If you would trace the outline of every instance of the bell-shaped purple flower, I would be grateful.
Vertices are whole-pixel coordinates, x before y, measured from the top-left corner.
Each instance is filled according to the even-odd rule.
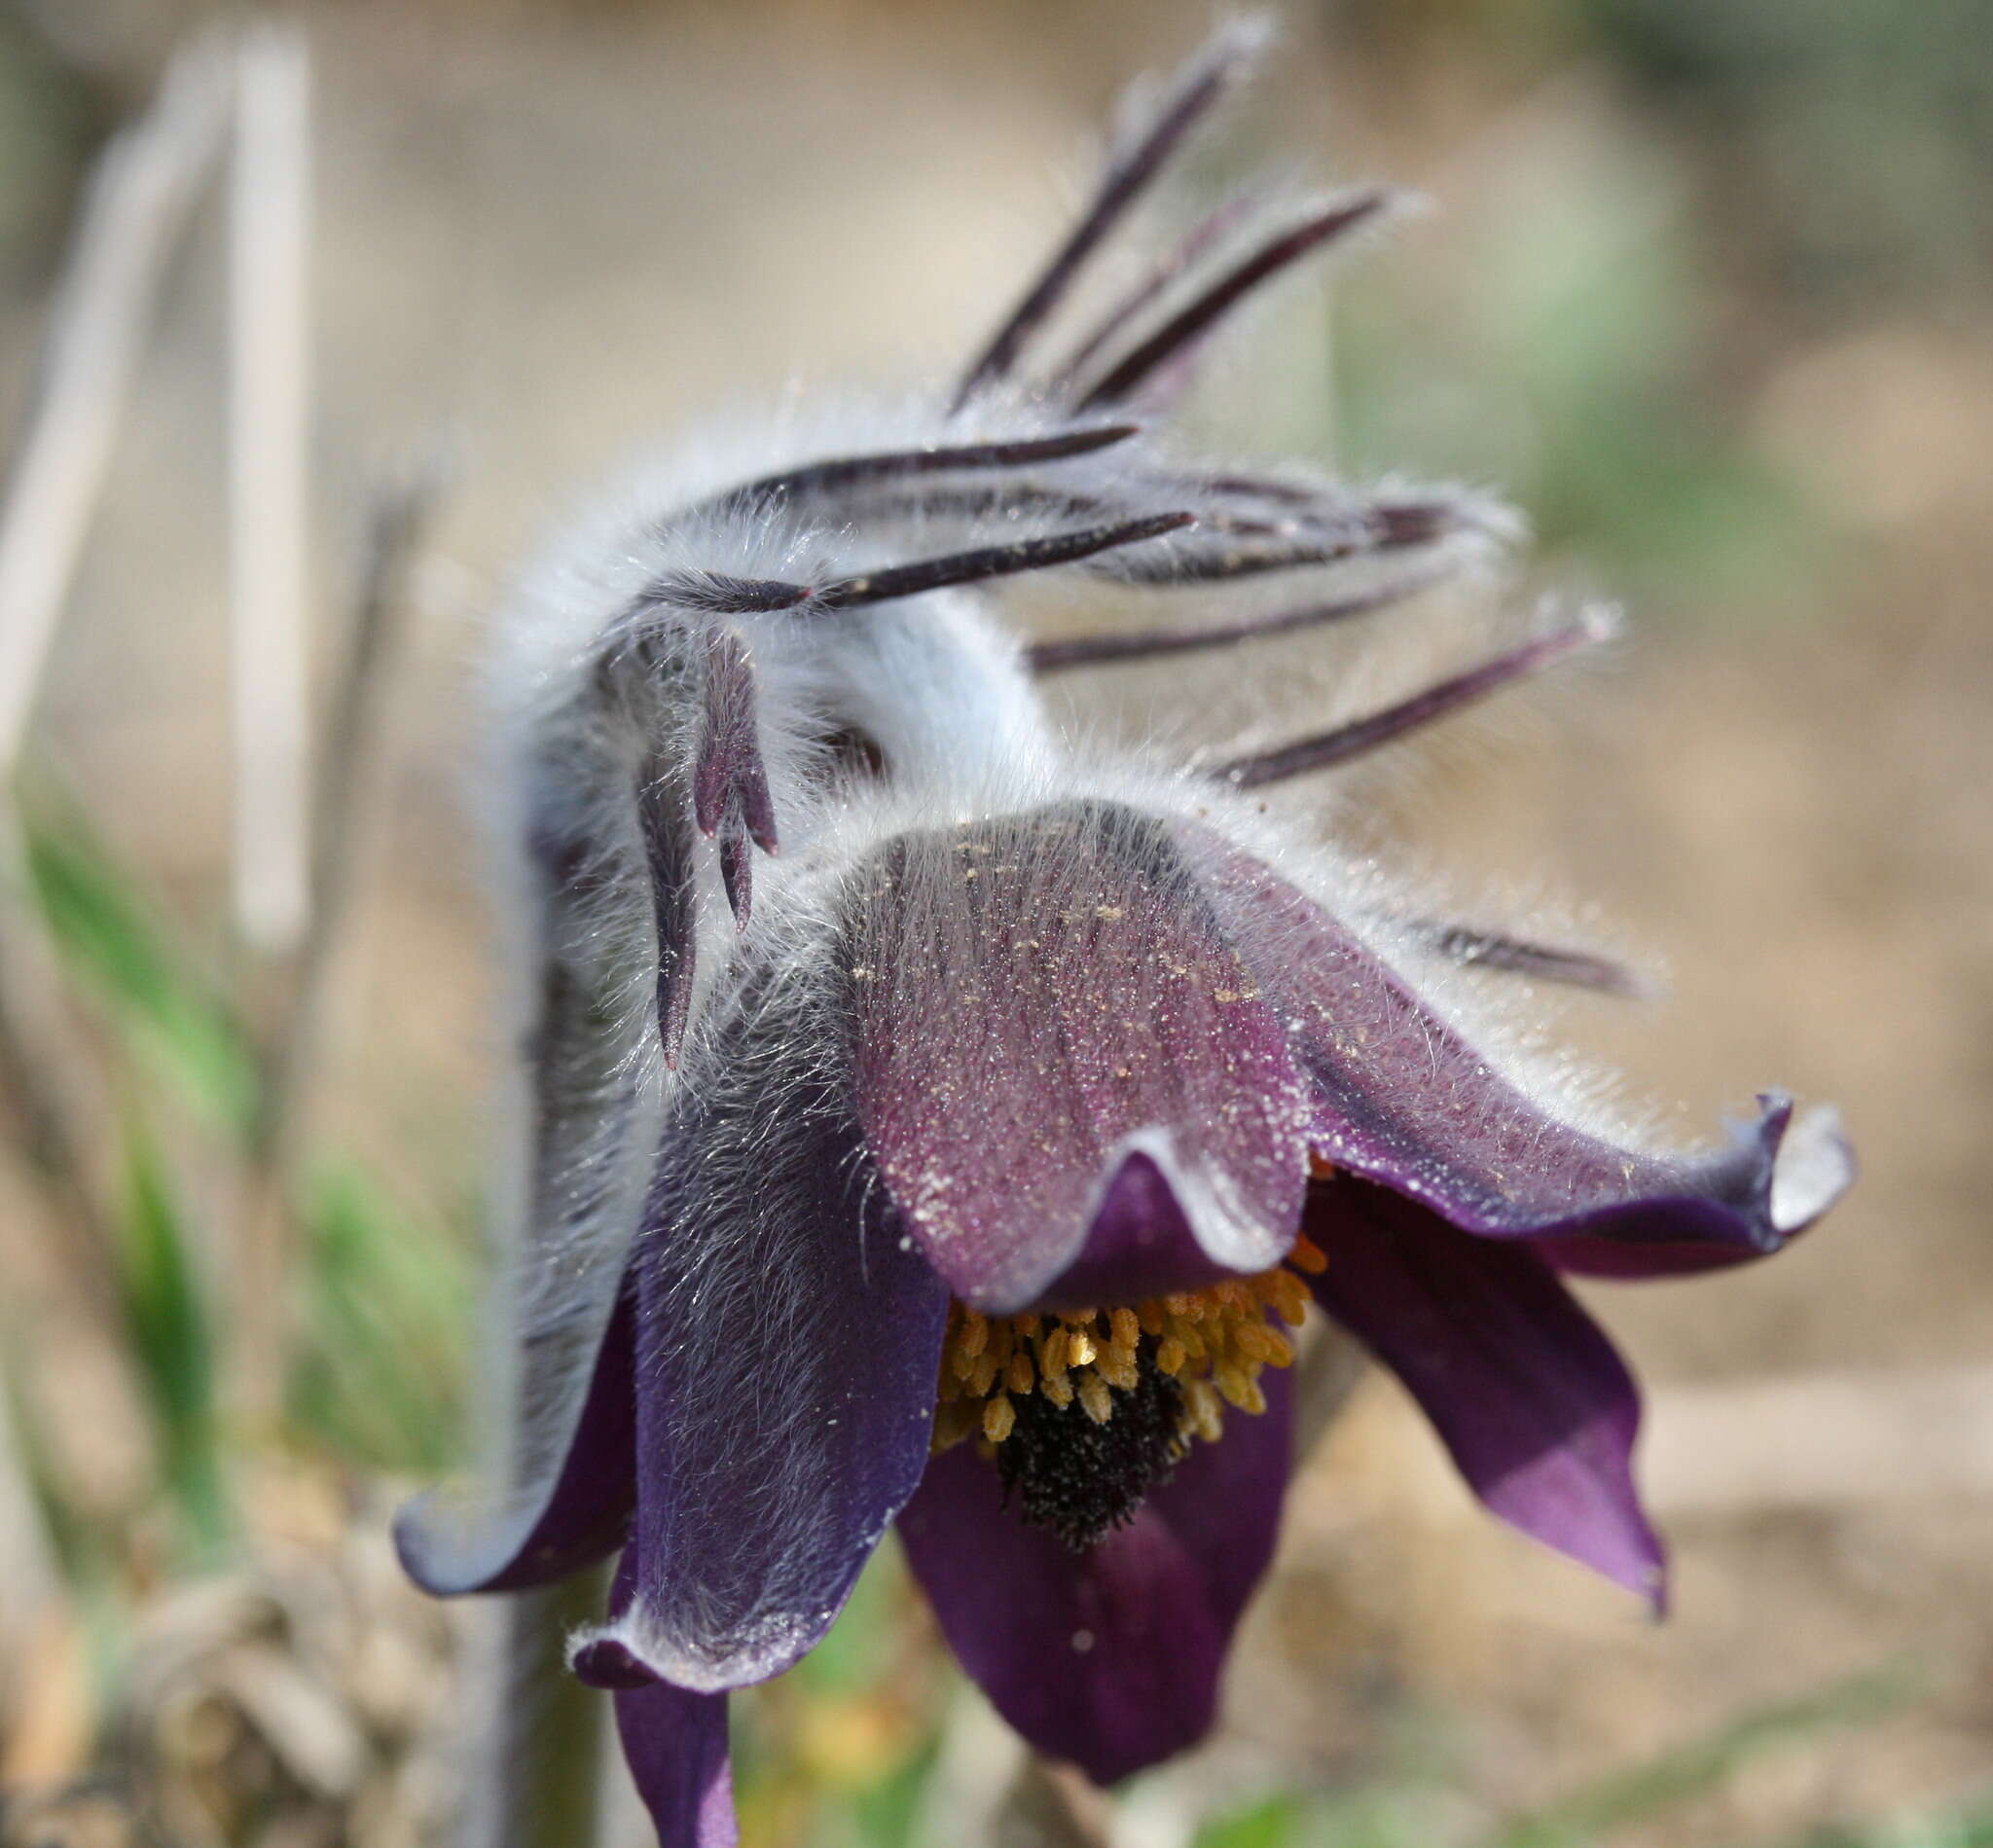
[[[1032,676],[1090,662],[1194,651],[1368,613],[1484,554],[1501,523],[1462,495],[1349,489],[1172,460],[1117,413],[1167,399],[1210,329],[1257,282],[1368,219],[1382,196],[1345,196],[1214,264],[1243,208],[1211,219],[1031,388],[1015,375],[1113,219],[1235,75],[1250,34],[1223,35],[1129,132],[1082,227],[974,367],[949,421],[913,419],[897,442],[731,486],[707,480],[652,489],[682,513],[587,537],[526,592],[511,732],[528,983],[526,1154],[499,1456],[482,1496],[417,1503],[397,1530],[410,1573],[438,1593],[522,1589],[622,1554],[605,1621],[574,1644],[574,1671],[614,1693],[626,1752],[669,1848],[732,1840],[725,1695],[788,1668],[822,1636],[891,1525],[960,1662],[1033,1747],[1110,1782],[1195,1743],[1211,1725],[1230,1636],[1271,1556],[1293,1455],[1287,1367],[1317,1307],[1399,1375],[1490,1511],[1660,1606],[1664,1559],[1633,1486],[1638,1394],[1562,1275],[1672,1276],[1770,1254],[1834,1201],[1852,1171],[1831,1118],[1770,1096],[1716,1148],[1668,1153],[1628,1136],[1479,1020],[1457,964],[1610,984],[1613,971],[1578,955],[1431,924],[1265,816],[1247,791],[1343,760],[1597,636],[1587,624],[1550,633],[1357,724],[1197,773],[1076,751],[1058,737]],[[1312,600],[1199,628],[1166,627],[1016,649],[976,586],[1063,565],[1162,588],[1297,573]]]
[[[1291,1459],[1284,1384],[1279,1311],[1294,1294],[1252,1285],[1286,1276],[1400,1375],[1491,1511],[1658,1603],[1663,1564],[1629,1471],[1639,1403],[1627,1370],[1559,1280],[1560,1270],[1665,1274],[1771,1252],[1828,1204],[1846,1178],[1845,1157],[1825,1122],[1794,1134],[1782,1100],[1714,1154],[1668,1158],[1610,1141],[1523,1091],[1349,926],[1275,872],[1204,831],[1114,807],[1067,807],[901,837],[848,877],[815,970],[763,970],[712,1050],[711,1089],[673,1114],[627,1284],[567,1457],[522,1549],[472,1585],[426,1571],[422,1520],[403,1530],[411,1568],[441,1591],[525,1585],[627,1540],[615,1614],[576,1654],[583,1676],[615,1688],[634,1761],[690,1816],[711,1805],[685,1766],[724,1775],[719,1694],[784,1669],[818,1639],[894,1518],[952,1646],[1007,1718],[1040,1750],[1112,1780],[1194,1742],[1209,1725],[1229,1633],[1271,1553]],[[1167,1349],[1189,1320],[1221,1359],[1214,1369]],[[1051,1340],[1085,1327],[1093,1364],[1057,1355]],[[1003,1365],[971,1391],[998,1329]],[[984,1334],[963,1369],[964,1327]]]

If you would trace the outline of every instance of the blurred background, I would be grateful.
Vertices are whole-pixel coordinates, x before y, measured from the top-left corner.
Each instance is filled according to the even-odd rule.
[[[187,54],[209,13],[188,0],[8,0],[0,9],[0,410],[16,457],[0,537],[0,761],[19,794],[0,832],[0,1838],[11,1844],[438,1842],[459,1804],[448,1731],[466,1695],[465,1621],[402,1584],[383,1537],[393,1502],[459,1455],[474,1347],[483,1101],[496,1035],[474,832],[479,636],[504,574],[588,481],[693,420],[815,380],[920,383],[970,349],[1063,223],[1119,85],[1183,55],[1210,23],[1204,0],[764,0],[649,5],[514,0],[327,0],[240,54],[263,73],[237,137],[264,157],[247,186],[219,161],[231,46]],[[1293,0],[1269,82],[1187,172],[1178,205],[1267,160],[1303,179],[1392,177],[1437,205],[1359,267],[1290,288],[1233,346],[1196,414],[1228,447],[1499,485],[1540,534],[1532,579],[1623,598],[1637,627],[1606,670],[1540,690],[1353,785],[1360,829],[1505,906],[1540,899],[1671,971],[1664,1003],[1577,1002],[1564,1030],[1701,1126],[1770,1081],[1844,1105],[1866,1165],[1852,1201],[1779,1262],[1713,1283],[1591,1292],[1652,1393],[1644,1474],[1677,1559],[1669,1622],[1479,1517],[1395,1387],[1370,1379],[1297,1483],[1278,1570],[1248,1623],[1217,1739],[1120,1795],[1112,1839],[1141,1848],[1958,1848],[1993,1842],[1993,962],[1988,960],[1993,552],[1993,8],[1983,0]],[[976,1840],[1014,1769],[1002,1732],[947,1664],[895,1558],[883,1556],[822,1651],[735,1706],[746,1840],[884,1847]],[[150,108],[178,51],[137,180],[90,190],[112,134]],[[1163,676],[1101,720],[1177,717]],[[283,308],[305,232],[305,346]]]

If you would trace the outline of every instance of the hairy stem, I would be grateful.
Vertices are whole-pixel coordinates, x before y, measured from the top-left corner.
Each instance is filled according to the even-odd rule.
[[[479,1612],[489,1624],[470,1679],[482,1704],[468,1715],[471,1733],[462,1788],[473,1797],[465,1812],[458,1848],[590,1848],[598,1835],[604,1696],[575,1680],[565,1667],[565,1641],[573,1629],[599,1616],[607,1596],[606,1574],[584,1573],[554,1586],[494,1601]]]

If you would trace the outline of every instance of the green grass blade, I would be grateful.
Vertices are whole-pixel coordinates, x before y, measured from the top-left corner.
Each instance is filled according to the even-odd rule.
[[[162,1473],[198,1548],[213,1552],[226,1541],[230,1526],[217,1441],[211,1330],[191,1231],[179,1205],[166,1165],[150,1136],[135,1123],[127,1126],[125,1147],[126,1189],[117,1227],[121,1267],[118,1283],[134,1365],[146,1388],[163,1442]]]
[[[32,893],[63,963],[107,1011],[139,1059],[176,1093],[190,1101],[208,1119],[245,1133],[252,1120],[257,1087],[256,1065],[247,1036],[228,1004],[196,975],[137,885],[108,854],[72,811],[55,815],[30,812],[23,816],[27,869]]]
[[[460,1410],[473,1292],[469,1265],[463,1248],[431,1229],[413,1225],[358,1168],[334,1164],[315,1175],[301,1209],[307,1257],[302,1281],[307,1294],[306,1338],[290,1383],[289,1409],[294,1423],[358,1466],[430,1473],[449,1464]]]

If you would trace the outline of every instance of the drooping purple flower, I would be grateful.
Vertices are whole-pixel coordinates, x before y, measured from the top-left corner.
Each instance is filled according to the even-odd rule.
[[[500,740],[517,824],[512,888],[525,898],[525,1105],[498,1458],[482,1493],[415,1504],[398,1529],[408,1570],[438,1593],[522,1589],[622,1554],[605,1621],[575,1644],[574,1671],[614,1693],[623,1744],[668,1848],[732,1840],[725,1695],[782,1671],[819,1640],[894,1522],[957,1656],[1027,1741],[1109,1782],[1193,1744],[1210,1726],[1230,1636],[1271,1555],[1292,1457],[1286,1367],[1312,1302],[1400,1376],[1491,1512],[1660,1605],[1664,1562],[1632,1482],[1636,1388],[1562,1275],[1675,1275],[1767,1255],[1828,1208],[1852,1172],[1831,1118],[1771,1096],[1717,1148],[1671,1153],[1630,1137],[1480,1018],[1458,965],[1613,988],[1620,974],[1595,957],[1434,922],[1267,815],[1246,792],[1343,762],[1597,637],[1589,621],[1550,631],[1356,723],[1197,771],[1073,746],[1052,725],[1033,676],[1090,664],[1185,654],[1373,614],[1483,558],[1504,529],[1493,510],[1445,490],[1379,490],[1174,458],[1139,422],[1180,391],[1203,342],[1263,280],[1380,215],[1386,196],[1358,192],[1281,217],[1251,199],[1222,208],[1064,347],[1051,344],[1078,275],[1167,158],[1234,83],[1257,34],[1223,33],[1126,133],[1081,224],[970,370],[948,411],[874,417],[870,448],[791,433],[815,461],[775,474],[712,465],[658,482],[557,555],[523,596]],[[1081,567],[1160,591],[1306,580],[1289,602],[1019,649],[995,593],[1014,573]]]

